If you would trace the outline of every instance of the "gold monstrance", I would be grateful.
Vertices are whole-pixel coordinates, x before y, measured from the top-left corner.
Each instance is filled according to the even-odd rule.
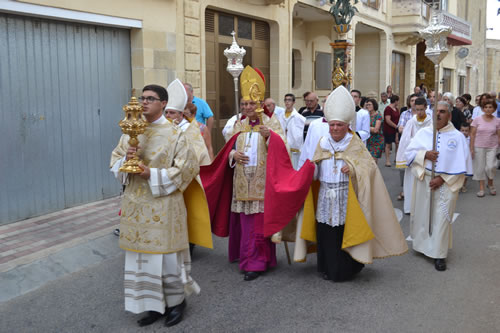
[[[123,133],[129,135],[130,137],[128,142],[131,147],[138,147],[139,142],[137,136],[144,133],[147,126],[147,124],[142,118],[143,108],[141,104],[139,104],[133,92],[130,100],[128,104],[123,106],[123,110],[125,114],[125,118],[120,121],[119,124]],[[133,157],[125,162],[119,170],[121,172],[134,174],[138,174],[144,171],[138,166],[143,163],[135,153]]]

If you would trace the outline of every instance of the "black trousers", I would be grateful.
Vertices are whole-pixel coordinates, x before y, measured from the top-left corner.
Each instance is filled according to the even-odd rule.
[[[344,226],[332,227],[324,223],[316,223],[317,227],[317,258],[318,272],[325,274],[331,280],[338,282],[344,281],[352,279],[355,275],[361,271],[364,265],[356,261],[346,252],[341,249],[344,230]]]

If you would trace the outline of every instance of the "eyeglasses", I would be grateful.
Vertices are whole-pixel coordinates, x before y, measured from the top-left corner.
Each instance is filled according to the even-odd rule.
[[[146,97],[142,96],[138,98],[139,102],[144,103],[146,100],[149,103],[154,103],[156,101],[160,101],[160,99],[158,98],[156,98],[152,96],[148,96]]]
[[[311,100],[306,99],[305,102],[307,103],[311,103],[317,101],[315,99]]]
[[[285,98],[284,101],[287,102],[287,101],[291,102],[295,101],[291,98]]]

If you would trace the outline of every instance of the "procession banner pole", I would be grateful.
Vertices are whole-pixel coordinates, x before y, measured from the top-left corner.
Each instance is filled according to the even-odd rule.
[[[438,11],[439,7],[433,11],[430,25],[424,29],[419,31],[420,36],[425,39],[426,47],[425,56],[434,63],[435,79],[435,100],[433,114],[433,151],[436,151],[437,123],[437,108],[439,97],[439,63],[445,58],[448,53],[447,42],[447,36],[451,33],[452,29],[451,27],[443,25],[439,22]],[[431,191],[430,195],[429,216],[429,235],[432,235],[432,216],[434,196],[434,191]],[[432,164],[431,179],[435,178],[435,163],[433,160]]]
[[[233,38],[232,45],[224,50],[224,55],[227,58],[228,62],[226,70],[233,76],[234,85],[235,93],[235,111],[238,123],[240,119],[239,116],[240,111],[239,108],[239,93],[238,86],[239,76],[244,69],[243,64],[243,58],[246,54],[246,50],[238,45],[235,38],[235,34],[234,30],[231,34]]]
[[[439,64],[434,64],[435,78],[435,92],[434,109],[432,117],[433,119],[433,130],[432,151],[436,151],[437,126],[437,110],[439,91]],[[434,197],[434,191],[431,191],[430,195],[429,216],[429,235],[432,235],[432,216]],[[431,179],[434,179],[435,175],[435,163],[433,160],[432,162]]]

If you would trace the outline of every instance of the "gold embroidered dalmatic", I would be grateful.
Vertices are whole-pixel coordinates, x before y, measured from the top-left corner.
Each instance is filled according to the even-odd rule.
[[[207,165],[211,164],[211,160],[204,140],[201,134],[200,127],[197,121],[195,120],[191,121],[184,133],[188,140],[191,148],[195,153],[200,165]]]
[[[138,175],[128,174],[129,181],[122,199],[120,226],[120,247],[125,250],[143,253],[163,254],[179,251],[188,248],[188,232],[186,208],[182,192],[189,186],[193,179],[199,172],[199,166],[198,161],[181,130],[169,122],[164,124],[150,124],[143,135],[139,136],[140,147],[139,154],[145,165],[151,168],[166,169],[168,177],[173,183],[177,189],[171,194],[158,197],[153,197],[148,181]],[[125,155],[128,148],[129,135],[122,135],[118,145],[112,152],[111,165],[113,165]]]

